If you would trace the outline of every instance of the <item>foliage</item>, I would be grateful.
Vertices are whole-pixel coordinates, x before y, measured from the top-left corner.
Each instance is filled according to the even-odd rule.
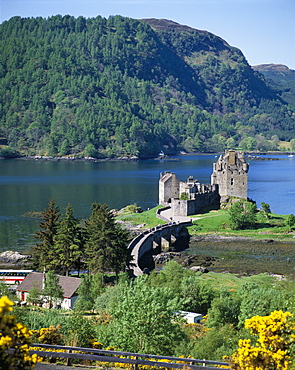
[[[41,241],[32,248],[32,265],[34,269],[41,271],[48,270],[68,276],[70,271],[77,269],[79,273],[81,267],[86,265],[90,270],[103,272],[110,270],[115,272],[117,278],[120,271],[128,271],[132,258],[129,248],[128,250],[129,235],[128,231],[122,228],[115,220],[114,214],[109,210],[107,206],[96,203],[92,204],[92,213],[88,219],[82,224],[78,219],[74,217],[73,210],[70,204],[66,207],[65,214],[60,218],[59,207],[56,206],[54,199],[49,202],[48,208],[42,214],[42,220],[39,224],[40,230],[33,235]]]
[[[9,314],[12,310],[13,303],[5,296],[0,297],[0,363],[1,369],[9,370],[22,369],[33,369],[35,364],[38,360],[37,355],[29,355],[30,333],[27,327],[22,324],[17,322],[15,316]],[[11,350],[13,351],[7,354],[7,350]]]
[[[293,214],[289,214],[287,217],[286,221],[286,225],[290,228],[292,228],[295,224],[295,216]]]
[[[256,206],[254,203],[245,201],[237,201],[229,208],[230,224],[231,228],[234,230],[245,229],[254,227],[256,222]]]
[[[58,275],[54,275],[52,271],[48,271],[50,272],[46,273],[46,278],[44,284],[43,295],[48,299],[50,309],[53,305],[57,305],[63,298],[63,290],[59,283]]]
[[[62,329],[64,335],[64,339],[65,345],[85,347],[92,347],[92,343],[95,337],[94,325],[94,321],[90,318],[86,318],[82,315],[75,312],[71,315],[70,315]]]
[[[40,333],[39,331],[38,341],[39,343],[48,344],[56,344],[54,345],[62,344],[63,336],[60,331],[61,327],[60,325],[56,326],[55,326],[52,325],[47,328],[41,328]]]
[[[93,272],[103,272],[109,269],[114,269],[117,277],[119,273],[122,269],[128,269],[132,258],[130,252],[127,248],[128,242],[128,232],[115,223],[115,219],[113,214],[106,205],[102,205],[98,203],[94,203],[92,206],[92,214],[85,222],[85,232],[86,236],[85,253],[89,270]]]
[[[5,282],[5,280],[1,280],[0,278],[0,297],[2,296],[6,296],[7,298],[11,300],[15,300],[16,297],[15,296],[9,289],[8,283],[7,285]]]
[[[32,303],[30,304],[36,305],[41,304],[43,300],[40,294],[41,293],[38,287],[37,286],[33,286],[33,288],[28,292],[29,294],[27,298],[27,302]]]
[[[54,240],[54,247],[52,253],[52,258],[49,265],[54,267],[58,266],[62,274],[68,276],[70,271],[75,268],[80,268],[80,261],[83,251],[83,240],[81,228],[79,226],[79,220],[74,217],[73,212],[71,205],[67,205],[66,212],[59,224]]]
[[[104,291],[104,287],[103,274],[101,273],[97,273],[95,274],[88,274],[82,276],[82,281],[78,289],[78,297],[75,303],[75,310],[80,311],[84,311],[93,310],[95,301],[102,293]]]
[[[188,270],[180,265],[174,260],[169,260],[165,265],[163,269],[157,274],[154,270],[148,279],[148,285],[156,287],[168,287],[176,294],[174,295],[179,295],[182,289],[180,282],[186,277],[192,276],[193,272]]]
[[[129,205],[125,207],[125,211],[127,212],[136,213],[141,213],[142,211],[141,207],[138,207],[136,203]]]
[[[111,322],[107,325],[101,325],[98,329],[98,338],[103,344],[108,340],[108,344],[126,351],[142,353],[155,353],[164,355],[172,355],[175,350],[175,346],[182,341],[184,335],[176,318],[175,311],[180,310],[182,306],[182,300],[175,298],[170,288],[157,288],[146,286],[146,279],[144,276],[136,279],[133,283],[121,285],[119,300],[119,304],[111,304],[106,308],[111,317]]]
[[[268,316],[255,316],[245,321],[245,328],[249,329],[252,336],[252,339],[239,340],[239,347],[232,357],[232,369],[243,370],[241,369],[258,370],[268,369],[271,370],[290,370],[294,368],[294,363],[292,363],[293,342],[295,337],[294,330],[294,323],[292,319],[293,315],[289,312],[275,311]]]
[[[179,26],[172,23],[155,25],[155,20],[140,21],[119,16],[88,18],[56,15],[48,18],[28,18],[14,17],[0,25],[0,46],[2,51],[0,59],[0,104],[1,108],[0,135],[9,145],[1,151],[6,155],[23,154],[57,156],[61,155],[107,157],[138,156],[156,155],[161,150],[172,152],[183,148],[193,151],[215,151],[237,146],[251,150],[270,150],[277,147],[277,140],[272,139],[274,135],[281,140],[290,140],[294,135],[294,121],[293,108],[283,103],[277,91],[268,86],[264,78],[250,67],[240,50],[231,46],[219,37],[207,32]]]
[[[19,321],[23,322],[30,330],[38,331],[42,328],[48,328],[52,326],[56,327],[60,325],[62,326],[66,323],[67,318],[61,310],[55,310],[39,308],[23,307],[15,307],[15,315]]]
[[[268,219],[271,212],[270,205],[264,202],[261,202],[262,209],[265,214]]]
[[[233,353],[237,346],[237,342],[239,337],[239,333],[229,323],[217,328],[210,328],[209,330],[205,327],[206,334],[197,340],[196,344],[190,354],[195,358],[202,358],[210,360],[210,359],[214,360],[221,359],[225,356],[229,356]]]
[[[211,306],[213,300],[216,296],[216,291],[209,285],[201,281],[194,276],[190,276],[188,277],[184,277],[181,281],[181,295],[185,300],[185,310],[203,314],[203,316],[207,314],[208,310]]]
[[[239,296],[231,293],[226,289],[222,288],[220,291],[219,296],[212,301],[212,305],[208,311],[208,318],[205,324],[210,328],[219,328],[226,324],[231,324],[238,327],[238,316],[239,318],[241,300]]]
[[[59,208],[56,204],[54,199],[51,199],[49,203],[48,208],[43,211],[42,216],[42,220],[39,224],[39,231],[35,233],[34,237],[41,241],[37,243],[36,242],[36,246],[32,248],[32,261],[33,267],[37,270],[42,271],[47,269],[51,262],[52,258],[52,252],[54,248],[54,239],[56,235],[59,226],[59,222],[60,212]]]
[[[249,319],[253,316],[258,315],[265,316],[271,314],[272,311],[282,309],[287,309],[289,300],[288,291],[280,289],[273,289],[273,287],[260,286],[254,283],[245,283],[241,286],[240,293],[241,299],[241,303],[239,317],[239,326],[243,327],[245,320]]]

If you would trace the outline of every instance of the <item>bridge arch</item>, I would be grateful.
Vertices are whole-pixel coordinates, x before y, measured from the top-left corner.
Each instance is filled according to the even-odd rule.
[[[143,267],[140,261],[145,254],[149,252],[155,252],[168,251],[171,245],[171,239],[177,239],[183,227],[191,226],[191,222],[185,221],[186,222],[171,223],[160,225],[154,228],[145,231],[132,240],[128,247],[131,251],[131,255],[133,256],[133,262],[134,266],[132,267],[134,276],[140,276],[143,272]]]

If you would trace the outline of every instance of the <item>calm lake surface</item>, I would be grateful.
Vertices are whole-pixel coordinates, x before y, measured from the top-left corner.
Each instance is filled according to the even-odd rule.
[[[22,216],[27,212],[34,211],[43,211],[48,205],[49,199],[54,198],[63,213],[68,203],[72,205],[76,217],[86,218],[91,214],[91,204],[95,202],[105,203],[111,208],[119,209],[135,202],[144,209],[155,207],[158,202],[158,182],[160,172],[168,171],[175,172],[179,179],[184,180],[191,175],[202,183],[210,183],[213,163],[218,159],[213,155],[186,155],[177,157],[173,160],[148,160],[127,162],[121,161],[104,161],[100,162],[74,161],[53,161],[17,159],[9,160],[0,160],[0,253],[7,250],[27,251],[35,242],[32,236],[38,229],[38,220]],[[257,202],[258,207],[262,201],[270,204],[272,212],[283,214],[295,213],[295,158],[289,158],[285,156],[269,156],[280,160],[249,160],[250,166],[249,173],[248,196]]]

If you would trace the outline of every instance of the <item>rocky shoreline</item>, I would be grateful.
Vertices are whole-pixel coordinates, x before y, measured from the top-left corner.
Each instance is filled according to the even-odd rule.
[[[0,268],[3,269],[15,269],[16,267],[21,268],[19,267],[25,268],[28,264],[28,259],[32,256],[22,254],[16,251],[6,251],[0,254]]]

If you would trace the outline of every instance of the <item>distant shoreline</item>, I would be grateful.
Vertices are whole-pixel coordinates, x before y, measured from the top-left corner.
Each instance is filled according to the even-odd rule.
[[[13,159],[43,161],[87,161],[91,162],[124,161],[129,161],[152,160],[177,160],[173,157],[201,155],[212,155],[219,156],[225,153],[223,152],[212,152],[208,153],[192,152],[186,153],[179,153],[171,154],[172,158],[170,155],[165,155],[164,157],[158,156],[155,157],[151,156],[142,157],[136,156],[125,156],[113,158],[104,158],[86,157],[64,156],[59,157],[57,156],[24,156],[6,157],[0,156],[0,159],[5,160]],[[289,152],[265,152],[261,153],[255,152],[244,152],[248,159],[253,160],[279,160],[279,158],[266,158],[262,156],[269,155],[289,155]]]

